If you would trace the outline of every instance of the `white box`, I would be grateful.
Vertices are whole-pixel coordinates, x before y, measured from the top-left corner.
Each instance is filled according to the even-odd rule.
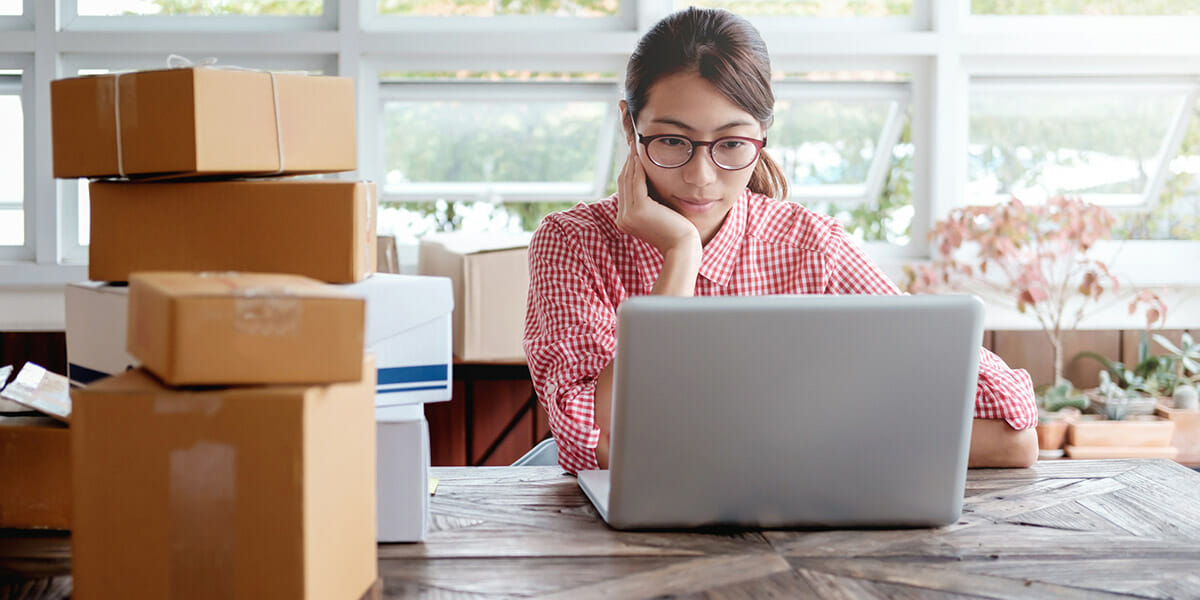
[[[430,457],[428,427],[421,405],[376,407],[377,439],[377,486],[378,542],[415,542],[425,539],[429,523],[429,479]]]
[[[128,316],[128,288],[125,284],[86,281],[68,284],[65,290],[65,314],[68,375],[72,385],[83,386],[107,376],[120,373],[139,366],[140,362],[126,351],[126,332]]]
[[[451,400],[452,387],[452,314],[454,303],[451,282],[448,278],[377,273],[360,282],[341,286],[348,291],[366,299],[366,318],[365,349],[375,355],[378,367],[376,399],[376,406],[390,406]]]

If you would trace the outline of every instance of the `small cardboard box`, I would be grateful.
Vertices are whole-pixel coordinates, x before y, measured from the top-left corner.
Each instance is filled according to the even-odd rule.
[[[524,363],[525,357],[522,345],[529,279],[528,272],[528,245],[531,235],[527,233],[505,234],[449,233],[423,237],[419,246],[418,269],[419,274],[449,277],[453,283],[454,299],[453,353],[462,361]]]
[[[69,431],[65,425],[46,416],[10,417],[0,416],[0,528],[40,528],[64,530],[70,529],[71,505],[71,491]]]
[[[421,405],[376,407],[378,451],[377,458],[377,504],[379,508],[378,542],[414,542],[423,540],[427,534],[429,517],[429,478],[430,456],[428,426]]]
[[[353,283],[374,272],[376,255],[375,222],[376,198],[373,182],[267,180],[261,181],[164,183],[91,182],[91,234],[88,278],[97,281],[126,281],[133,271],[231,271],[293,273],[332,283]]]
[[[68,375],[73,386],[83,386],[99,379],[137,367],[141,364],[125,350],[125,343],[128,318],[128,285],[87,281],[68,284],[65,291],[65,314]]]
[[[375,355],[378,366],[376,406],[384,406],[443,401],[450,400],[452,388],[451,317],[453,306],[451,282],[445,278],[376,273],[361,282],[340,287],[348,292],[366,299],[366,350]]]
[[[305,384],[356,381],[361,377],[364,339],[365,300],[346,293],[344,289],[303,276],[269,273],[136,272],[130,277],[127,349],[150,371],[169,385]]]
[[[193,68],[78,77],[50,82],[54,177],[65,178],[152,174],[158,176],[266,175],[348,171],[356,168],[354,96],[353,80],[343,77],[326,77],[211,68]]]
[[[262,386],[178,389],[166,388],[144,369],[127,372],[72,391],[74,406],[71,427],[73,486],[72,561],[75,594],[81,598],[272,598],[357,599],[374,583],[377,574],[375,480],[374,361],[367,357],[360,382],[312,386]]]

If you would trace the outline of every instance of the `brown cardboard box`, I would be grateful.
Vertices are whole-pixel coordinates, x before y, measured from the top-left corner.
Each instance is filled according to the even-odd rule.
[[[0,417],[0,528],[42,528],[66,530],[70,528],[71,491],[69,431],[64,424],[47,417]]]
[[[51,106],[54,177],[115,177],[123,173],[183,176],[230,174],[280,175],[282,149],[282,174],[348,171],[356,168],[353,82],[349,78],[275,74],[243,70],[200,68],[159,70],[124,74],[118,75],[97,75],[51,81]],[[117,111],[121,132],[117,136]]]
[[[368,182],[266,180],[260,181],[163,183],[94,182],[89,186],[91,199],[91,235],[88,278],[97,281],[126,281],[133,271],[236,271],[294,273],[333,283],[354,283],[374,272],[376,256],[374,183]]]
[[[320,383],[358,380],[361,376],[364,341],[365,300],[345,293],[341,288],[298,275],[241,273],[139,272],[130,276],[127,350],[149,370],[169,385],[210,385]]]
[[[449,277],[452,281],[454,293],[453,353],[459,360],[483,362],[526,362],[522,345],[528,286],[528,251],[529,234],[495,234],[451,233],[426,236],[420,242],[418,261],[418,274]]]
[[[372,585],[377,573],[375,484],[374,361],[364,360],[363,381],[312,387],[288,386],[170,389],[139,368],[72,391],[74,406],[71,427],[74,498],[72,557],[75,595],[80,598],[218,598],[357,599]]]

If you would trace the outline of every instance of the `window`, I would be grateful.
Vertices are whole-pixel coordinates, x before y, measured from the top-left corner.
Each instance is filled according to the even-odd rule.
[[[695,6],[713,8],[722,8],[749,17],[780,16],[837,18],[860,17],[879,17],[909,15],[912,11],[914,0],[850,0],[835,2],[816,0],[701,0],[686,2],[676,1],[676,8]]]
[[[0,246],[23,246],[25,242],[24,193],[24,149],[25,145],[24,122],[20,92],[20,75],[5,74],[0,70]]]
[[[969,203],[990,204],[1015,196],[1027,202],[1041,202],[1048,196],[1062,194],[1085,197],[1088,201],[1113,207],[1145,205],[1164,164],[1164,141],[1178,118],[1190,89],[1184,85],[1135,85],[1124,79],[1121,83],[1010,82],[984,81],[974,83],[970,103],[969,182],[967,198]]]
[[[1180,262],[1172,273],[1192,273],[1182,257],[1199,255],[1200,194],[1200,52],[1194,40],[1200,23],[1200,4],[1189,0],[536,0],[0,0],[0,228],[0,285],[58,283],[79,279],[87,256],[88,207],[85,188],[51,179],[47,81],[88,71],[159,68],[170,53],[218,58],[218,65],[342,74],[356,79],[359,170],[344,176],[375,180],[381,192],[380,228],[415,246],[416,236],[439,229],[532,229],[547,212],[610,195],[627,150],[616,120],[625,63],[639,35],[665,14],[688,5],[724,7],[746,15],[760,28],[771,50],[778,104],[766,151],[787,170],[793,200],[839,219],[885,269],[925,256],[928,225],[954,206],[1019,194],[1032,200],[1054,193],[1079,194],[1109,206],[1118,217],[1118,234],[1133,241],[1125,255]],[[1158,243],[1190,248],[1186,253],[1151,251]]]
[[[403,214],[381,216],[381,224],[397,224],[395,233],[408,240],[426,232],[457,228],[472,230],[528,230],[536,227],[543,214],[601,196],[611,178],[608,168],[616,129],[616,88],[613,83],[600,81],[606,74],[495,72],[448,74],[389,74],[381,91],[384,173],[382,187],[385,213],[396,209]]]
[[[1081,15],[1085,16],[1138,15],[1181,15],[1200,15],[1200,8],[1194,0],[971,0],[971,10],[974,14],[989,15]]]

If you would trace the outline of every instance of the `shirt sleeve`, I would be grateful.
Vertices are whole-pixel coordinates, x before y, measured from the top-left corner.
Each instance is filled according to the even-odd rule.
[[[999,357],[985,348],[981,348],[974,417],[984,419],[1004,419],[1013,429],[1020,430],[1035,427],[1037,423],[1037,412],[1031,378],[1024,369],[1012,369]],[[840,227],[835,226],[831,241],[831,257],[826,293],[833,294],[900,294],[899,289],[891,282],[853,241],[848,238]]]
[[[598,468],[595,450],[601,433],[595,421],[595,389],[597,377],[615,355],[616,331],[616,311],[601,285],[590,257],[580,244],[551,219],[547,219],[532,238],[529,250],[530,283],[523,345],[535,390],[549,417],[549,425],[558,445],[560,467],[571,473]]]

